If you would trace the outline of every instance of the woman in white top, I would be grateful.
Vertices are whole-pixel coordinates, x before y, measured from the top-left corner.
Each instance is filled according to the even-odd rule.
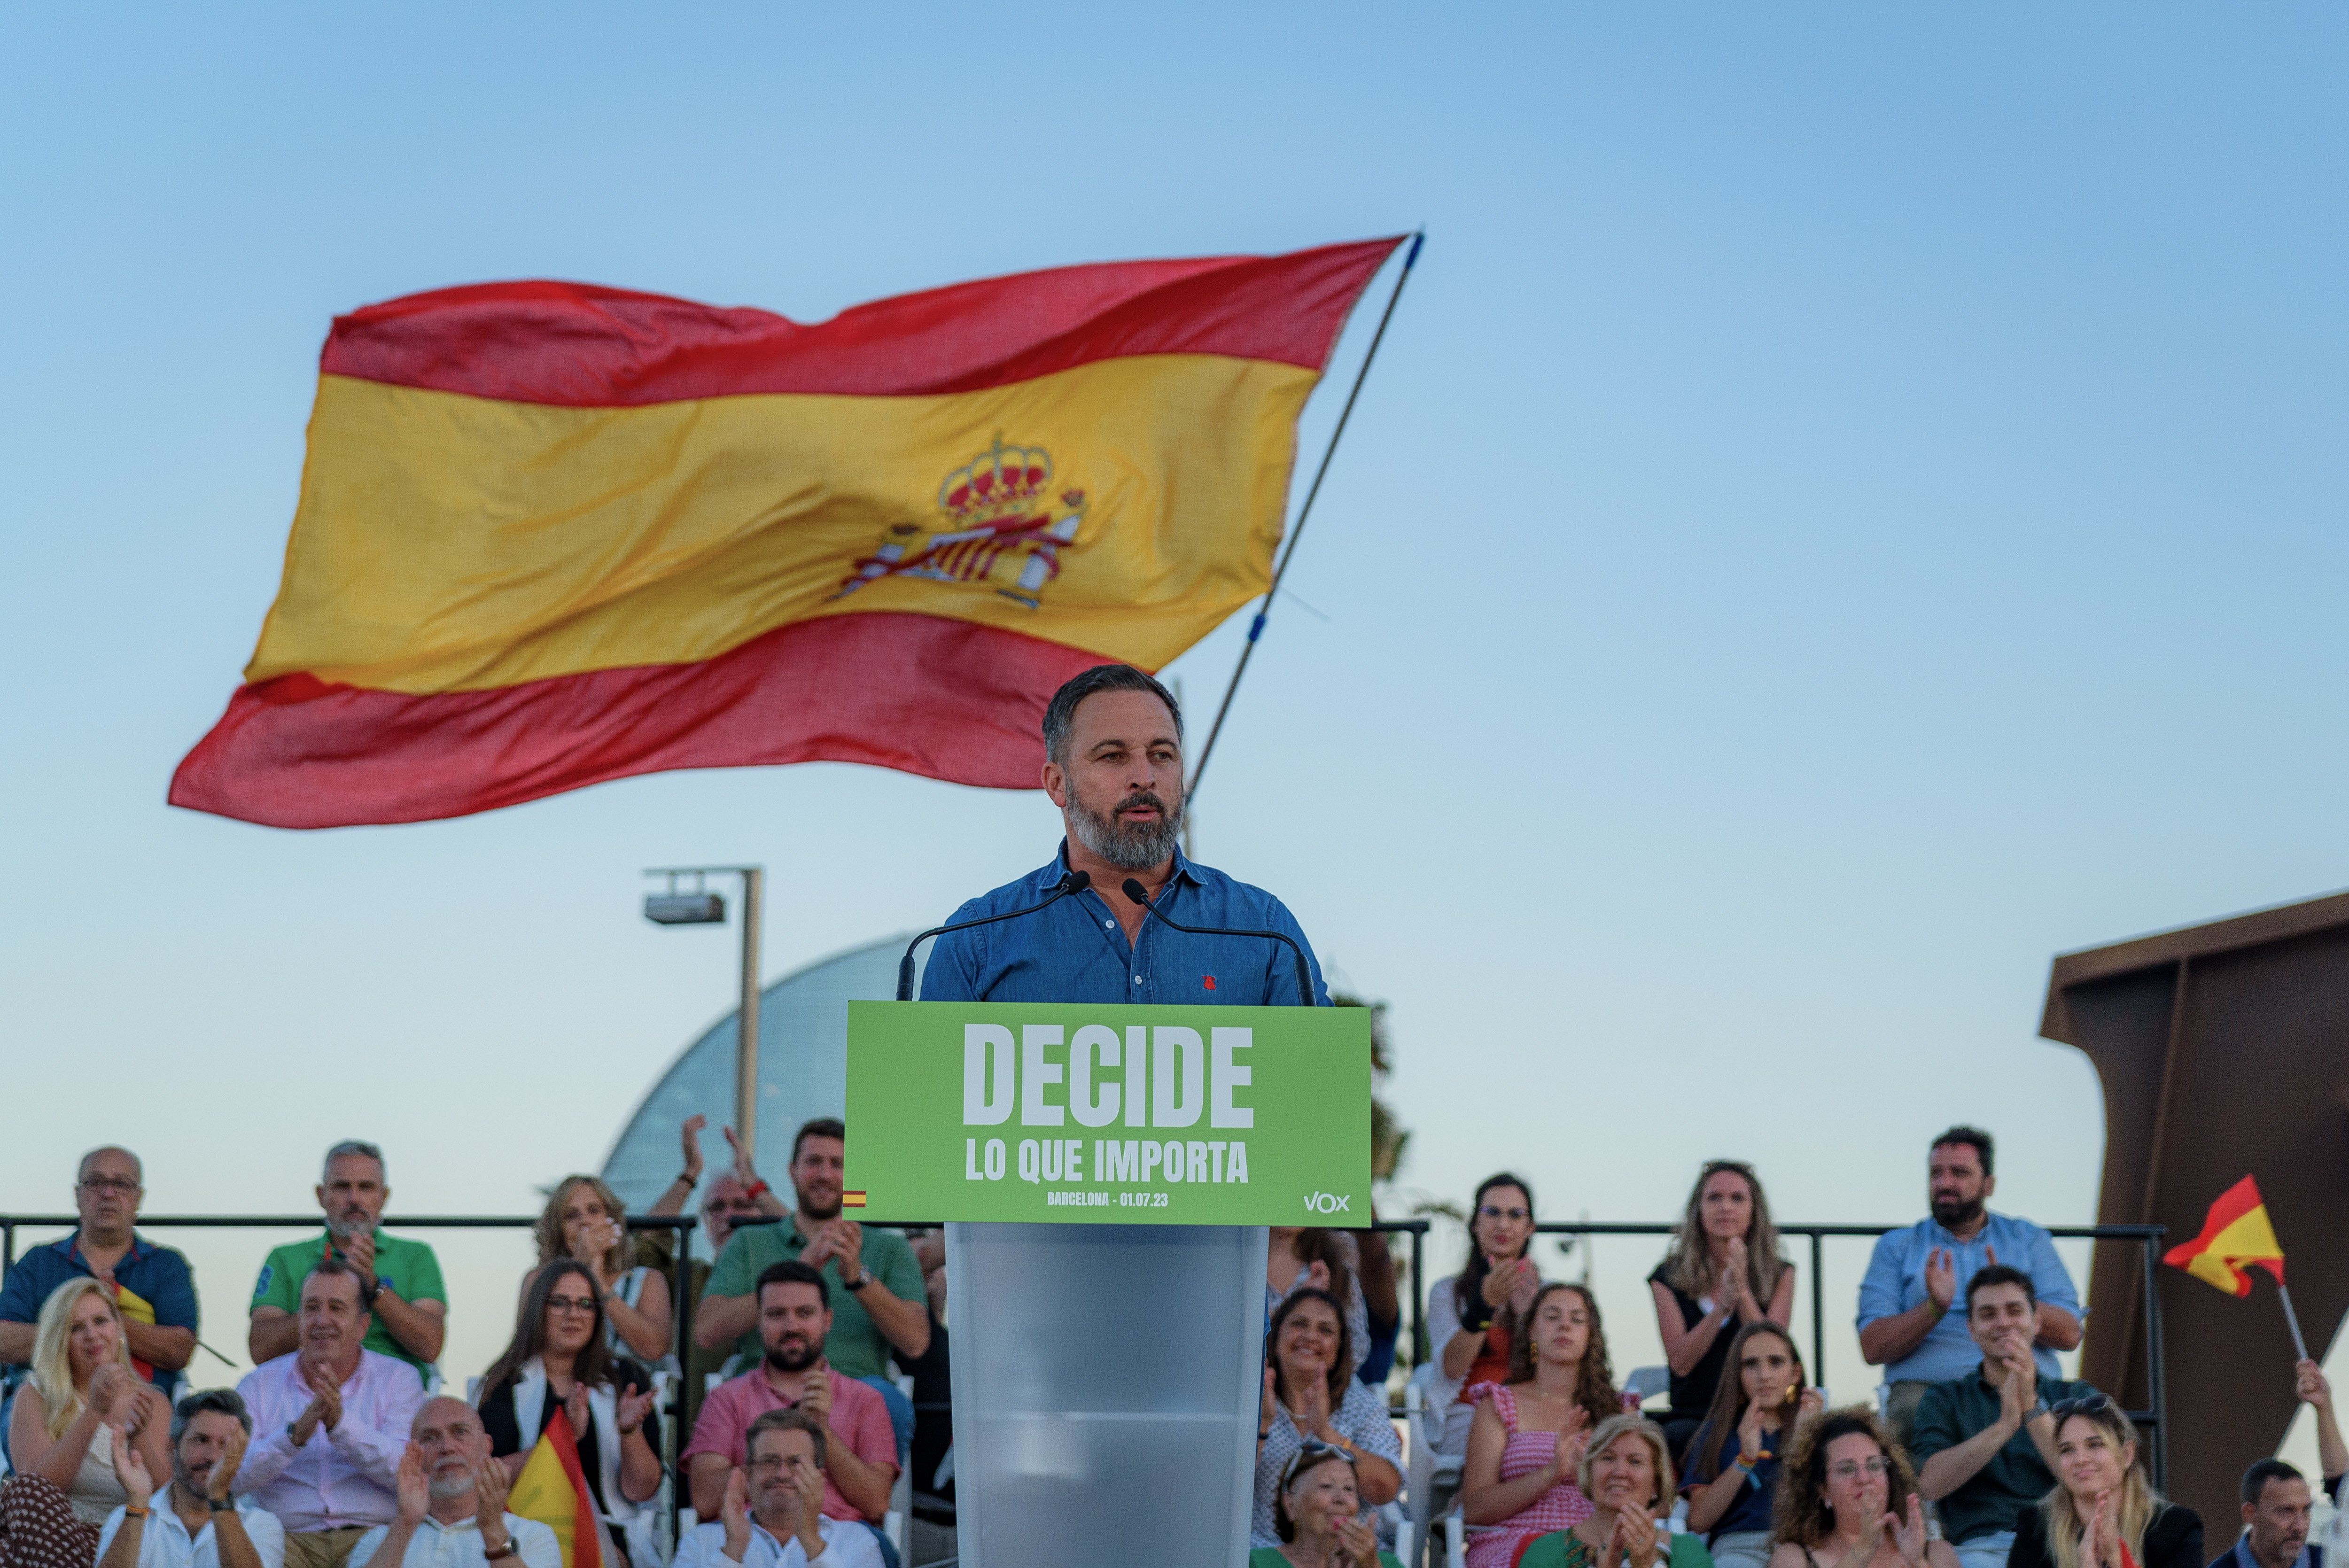
[[[630,1264],[624,1224],[625,1207],[608,1185],[592,1175],[573,1175],[557,1184],[535,1228],[541,1267],[559,1257],[577,1259],[593,1271],[601,1295],[606,1346],[656,1367],[673,1352],[670,1341],[673,1320],[668,1283],[656,1269]],[[526,1295],[539,1270],[535,1268],[523,1277],[523,1289]]]
[[[30,1377],[15,1398],[8,1438],[16,1475],[11,1485],[37,1477],[62,1495],[78,1526],[87,1526],[87,1561],[94,1560],[98,1530],[112,1509],[127,1501],[128,1494],[115,1472],[112,1446],[118,1439],[133,1445],[151,1474],[171,1474],[170,1403],[133,1371],[119,1312],[109,1291],[94,1278],[78,1277],[58,1285],[44,1303],[37,1316]]]

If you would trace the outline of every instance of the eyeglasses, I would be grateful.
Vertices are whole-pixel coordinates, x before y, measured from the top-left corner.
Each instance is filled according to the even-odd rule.
[[[1514,1222],[1521,1222],[1530,1217],[1530,1211],[1523,1207],[1512,1207],[1505,1208],[1488,1204],[1480,1206],[1478,1215],[1485,1219],[1503,1219]]]
[[[554,1313],[592,1315],[596,1307],[595,1299],[550,1295],[546,1301],[546,1308]]]
[[[2100,1391],[2085,1396],[2066,1398],[2054,1402],[2049,1408],[2051,1415],[2058,1420],[2075,1415],[2094,1417],[2112,1408],[2112,1400]]]
[[[1884,1478],[1890,1470],[1889,1461],[1886,1457],[1878,1456],[1863,1461],[1845,1460],[1831,1466],[1828,1472],[1831,1477],[1847,1482],[1856,1480],[1864,1475],[1872,1480]]]
[[[137,1178],[98,1176],[82,1179],[79,1184],[82,1189],[94,1194],[110,1192],[127,1195],[140,1191],[140,1182]]]

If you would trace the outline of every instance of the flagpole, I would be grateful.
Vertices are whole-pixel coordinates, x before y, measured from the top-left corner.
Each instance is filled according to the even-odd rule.
[[[2297,1362],[2310,1359],[2308,1350],[2287,1288],[2279,1278],[2278,1283],[2279,1296],[2294,1345]]]
[[[1423,245],[1424,229],[1414,232],[1399,274],[1278,562],[1271,583],[1248,631],[1247,642],[1186,788],[1186,795],[1195,795],[1255,648],[1266,626],[1271,606],[1295,553],[1318,494],[1404,287]]]

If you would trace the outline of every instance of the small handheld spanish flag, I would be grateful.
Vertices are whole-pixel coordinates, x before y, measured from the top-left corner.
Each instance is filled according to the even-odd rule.
[[[2275,1280],[2300,1359],[2307,1360],[2307,1352],[2284,1282],[2284,1256],[2253,1176],[2248,1175],[2213,1202],[2199,1234],[2192,1241],[2168,1250],[2163,1261],[2238,1298],[2250,1296],[2253,1286],[2246,1267],[2264,1268]]]
[[[554,1531],[561,1550],[563,1568],[601,1568],[600,1523],[595,1500],[585,1480],[567,1413],[558,1406],[549,1415],[538,1441],[509,1492],[507,1507],[511,1513],[547,1524]]]

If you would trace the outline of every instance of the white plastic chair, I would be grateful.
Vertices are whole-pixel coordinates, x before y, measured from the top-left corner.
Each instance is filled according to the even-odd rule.
[[[1671,1377],[1670,1366],[1659,1365],[1635,1368],[1627,1377],[1623,1385],[1624,1390],[1635,1396],[1643,1406],[1648,1399],[1669,1392]]]
[[[1437,1368],[1433,1363],[1414,1367],[1404,1387],[1408,1455],[1405,1494],[1409,1521],[1403,1562],[1416,1566],[1433,1532],[1432,1502],[1438,1483],[1456,1485],[1464,1456],[1440,1454],[1436,1448],[1442,1433],[1444,1412],[1436,1401]]]

